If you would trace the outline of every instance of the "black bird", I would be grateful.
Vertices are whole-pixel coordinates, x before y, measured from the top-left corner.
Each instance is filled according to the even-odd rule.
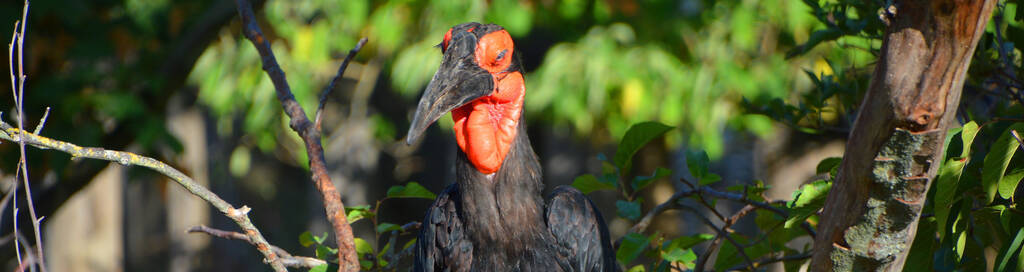
[[[522,112],[525,90],[522,66],[510,36],[502,27],[493,24],[465,23],[449,29],[439,46],[443,55],[441,64],[420,100],[407,137],[408,144],[414,142],[427,127],[447,112],[451,112],[455,125],[454,130],[459,148],[456,164],[457,180],[442,192],[428,210],[416,243],[414,271],[615,271],[619,269],[614,257],[607,228],[600,213],[587,197],[573,187],[561,186],[553,190],[546,205],[542,197],[541,166],[527,136]]]

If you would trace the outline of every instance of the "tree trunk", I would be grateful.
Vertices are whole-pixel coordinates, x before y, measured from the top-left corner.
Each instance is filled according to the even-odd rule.
[[[839,172],[825,205],[815,242],[810,271],[901,271],[914,236],[927,191],[942,161],[945,133],[953,125],[966,73],[977,42],[982,35],[996,0],[956,0],[914,1],[897,1],[892,16],[868,90],[850,136]]]

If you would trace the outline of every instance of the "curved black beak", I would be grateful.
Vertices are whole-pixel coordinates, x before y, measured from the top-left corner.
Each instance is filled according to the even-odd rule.
[[[444,55],[441,65],[430,82],[420,100],[406,138],[406,142],[410,145],[417,140],[428,127],[446,113],[451,111],[478,98],[491,94],[494,88],[493,79],[489,72],[477,66],[473,61],[473,52],[475,45],[475,38],[473,39],[460,39],[458,43],[450,44]]]

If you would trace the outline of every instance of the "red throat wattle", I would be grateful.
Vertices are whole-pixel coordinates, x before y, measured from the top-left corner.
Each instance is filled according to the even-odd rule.
[[[506,71],[512,62],[513,44],[511,38],[504,29],[486,34],[478,40],[475,56],[478,65],[491,73],[495,88],[490,95],[479,98],[452,111],[454,130],[459,147],[467,156],[470,161],[481,173],[488,174],[494,173],[500,168],[514,141],[517,131],[517,126],[521,114],[525,90],[523,75],[518,71]]]

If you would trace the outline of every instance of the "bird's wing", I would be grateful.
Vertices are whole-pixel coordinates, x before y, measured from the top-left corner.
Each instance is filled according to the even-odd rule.
[[[452,184],[445,189],[436,199],[429,209],[422,223],[422,228],[417,240],[415,247],[414,271],[468,271],[472,264],[473,247],[464,230],[464,225],[458,211],[458,202],[459,192],[457,184]]]
[[[619,267],[615,260],[607,227],[600,213],[589,199],[577,189],[567,186],[559,186],[551,194],[546,212],[546,216],[548,227],[555,239],[568,255],[568,260],[576,271],[618,271]]]

